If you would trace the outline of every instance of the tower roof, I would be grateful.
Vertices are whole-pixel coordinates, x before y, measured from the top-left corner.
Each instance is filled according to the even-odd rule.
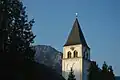
[[[73,27],[68,37],[68,39],[64,46],[74,45],[79,44],[81,44],[88,47],[88,46],[84,37],[81,29],[77,18],[76,17],[75,23],[74,21]]]

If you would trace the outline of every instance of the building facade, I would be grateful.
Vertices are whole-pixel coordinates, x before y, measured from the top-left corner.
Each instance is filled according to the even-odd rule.
[[[88,77],[88,70],[90,63],[90,49],[87,44],[81,29],[80,26],[80,25],[77,18],[76,18],[74,23],[73,26],[73,27],[64,46],[63,48],[63,52],[62,65],[62,73],[63,77],[67,80],[68,78],[69,73],[71,69],[72,68],[74,72],[76,80],[86,80],[88,79],[87,75]]]

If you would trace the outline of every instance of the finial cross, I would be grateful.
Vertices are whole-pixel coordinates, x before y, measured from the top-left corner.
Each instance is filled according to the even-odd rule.
[[[78,13],[76,13],[76,19],[78,17]]]

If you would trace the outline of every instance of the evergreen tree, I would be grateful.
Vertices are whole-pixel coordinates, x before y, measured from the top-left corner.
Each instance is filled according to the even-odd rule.
[[[68,76],[68,80],[76,80],[74,73],[74,72],[71,67],[71,70]]]
[[[104,63],[102,67],[102,80],[109,80],[109,77],[108,66],[104,60]]]
[[[102,67],[102,71],[107,72],[108,72],[108,66],[104,60],[104,63]]]
[[[88,80],[101,80],[101,71],[99,67],[98,66],[95,61],[92,61],[88,70],[89,74],[88,76]]]
[[[28,20],[28,16],[26,14],[26,10],[25,12],[26,7],[24,7],[22,2],[20,1],[22,0],[0,0],[0,12],[2,13],[6,13],[3,15],[4,14],[0,14],[0,31],[2,34],[0,37],[1,40],[0,41],[4,41],[5,42],[0,43],[4,45],[4,47],[2,47],[2,51],[3,49],[4,53],[6,53],[10,54],[12,56],[21,56],[25,58],[33,59],[34,54],[35,52],[31,44],[33,43],[33,39],[35,38],[34,34],[32,32],[32,28],[34,21],[33,19],[29,21]],[[2,19],[3,18],[5,19]],[[6,37],[3,37],[4,36]]]
[[[7,25],[6,26],[7,22],[6,24],[7,20],[7,5],[6,7],[7,1],[5,0],[0,0],[0,54],[4,49],[4,44],[6,33],[6,27]]]
[[[88,71],[89,72],[88,79],[89,80],[115,80],[115,77],[113,71],[112,66],[109,66],[109,68],[105,61],[104,62],[102,66],[102,69],[98,68],[98,65],[97,67],[96,62],[92,61],[90,67]]]
[[[115,80],[115,76],[113,72],[112,66],[110,66],[108,67],[109,73],[109,80]]]

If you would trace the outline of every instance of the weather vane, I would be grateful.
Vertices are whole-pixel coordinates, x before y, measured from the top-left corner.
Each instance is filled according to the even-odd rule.
[[[78,13],[76,13],[76,19],[78,17]]]

